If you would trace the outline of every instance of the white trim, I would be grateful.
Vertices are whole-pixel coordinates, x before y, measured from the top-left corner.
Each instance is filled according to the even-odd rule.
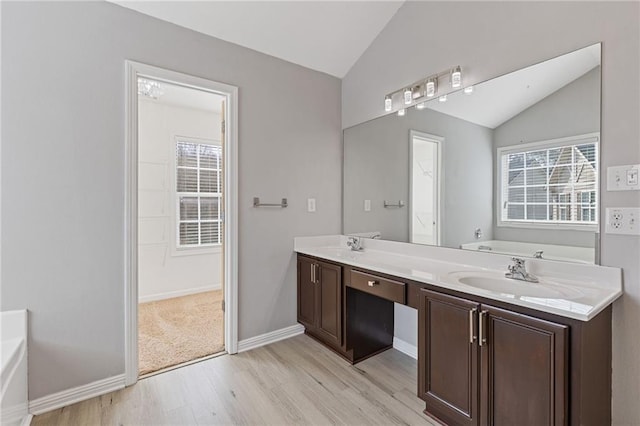
[[[180,297],[190,295],[211,291],[218,290],[222,289],[222,284],[218,283],[213,285],[203,286],[195,288],[186,289],[154,294],[146,296],[139,297],[139,303],[144,303],[172,298]]]
[[[23,417],[21,424],[21,426],[28,426],[30,425],[33,418],[33,414],[28,414],[27,416]]]
[[[393,348],[417,360],[418,352],[417,347],[407,342],[396,337],[393,337]]]
[[[282,340],[290,338],[303,333],[305,329],[300,323],[292,326],[284,328],[267,333],[243,340],[238,342],[238,352],[242,352],[273,343]]]
[[[66,390],[33,400],[29,402],[29,410],[31,414],[38,415],[82,401],[86,400],[112,392],[121,389],[125,387],[125,374],[119,375],[96,381],[91,383]]]
[[[496,166],[495,191],[495,214],[497,227],[512,228],[520,228],[555,231],[556,230],[570,230],[575,231],[598,232],[600,220],[598,206],[602,206],[601,199],[602,195],[600,185],[600,171],[601,167],[600,154],[600,133],[598,132],[584,134],[547,140],[538,141],[500,147],[496,148]],[[589,143],[595,143],[597,147],[597,165],[598,169],[595,175],[596,180],[594,185],[596,189],[597,193],[596,219],[597,223],[593,224],[589,224],[554,222],[547,222],[517,221],[513,220],[509,221],[502,221],[502,214],[503,193],[502,182],[502,156],[512,152],[518,152],[529,151],[533,149],[548,149],[569,144],[577,144],[582,141]]]
[[[442,200],[444,168],[443,155],[442,151],[443,149],[445,138],[440,136],[414,130],[410,130],[409,135],[409,199],[408,203],[409,215],[409,234],[410,242],[413,243],[413,151],[413,142],[414,138],[422,139],[428,142],[435,143],[437,148],[437,158],[436,162],[437,166],[436,198],[434,211],[435,215],[434,219],[436,223],[436,240],[435,245],[440,246],[442,239],[442,221],[444,217],[443,212],[443,205]]]
[[[2,408],[0,424],[17,424],[18,422],[22,425],[28,425],[32,417],[29,413],[28,406],[28,401],[25,401],[15,405],[6,408]]]
[[[138,213],[137,209],[138,133],[138,110],[137,77],[141,76],[182,86],[214,92],[226,97],[224,156],[224,242],[224,255],[225,341],[225,350],[232,354],[237,352],[238,292],[237,288],[238,274],[238,132],[237,124],[238,108],[238,88],[225,84],[136,62],[125,60],[126,101],[125,108],[125,220],[124,228],[125,246],[125,277],[125,383],[128,387],[138,380],[138,323],[137,318],[138,300],[137,229]]]

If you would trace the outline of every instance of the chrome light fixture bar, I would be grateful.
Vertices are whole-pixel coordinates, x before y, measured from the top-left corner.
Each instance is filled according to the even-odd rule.
[[[412,84],[385,95],[384,106],[386,112],[391,112],[394,108],[394,97],[400,101],[398,106],[403,109],[416,103],[420,106],[418,109],[422,109],[425,107],[424,102],[428,99],[438,96],[438,88],[443,87],[441,83],[441,79],[448,77],[450,88],[459,88],[462,84],[462,71],[460,66],[455,67],[447,70],[427,77]],[[399,110],[397,115],[401,115]]]

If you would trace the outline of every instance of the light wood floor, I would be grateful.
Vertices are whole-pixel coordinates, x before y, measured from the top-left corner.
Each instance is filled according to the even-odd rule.
[[[322,425],[337,424],[360,425],[432,425],[422,412],[425,404],[416,397],[416,360],[392,349],[353,366],[304,334],[296,337],[236,355],[225,355],[144,379],[132,387],[34,417],[31,425],[193,425],[214,424],[253,425]]]

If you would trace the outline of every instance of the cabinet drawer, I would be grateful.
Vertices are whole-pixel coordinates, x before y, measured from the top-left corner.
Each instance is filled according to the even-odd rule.
[[[350,278],[348,286],[367,293],[398,303],[405,304],[406,302],[405,289],[405,283],[391,280],[374,275],[352,270],[350,274]]]

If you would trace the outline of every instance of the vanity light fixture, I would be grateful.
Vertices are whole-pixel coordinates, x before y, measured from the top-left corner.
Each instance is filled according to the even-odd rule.
[[[462,84],[462,78],[461,69],[459,65],[451,70],[451,74],[450,79],[452,89],[453,88],[459,88]]]
[[[425,87],[426,97],[431,97],[435,96],[437,89],[437,79],[431,78],[426,82]]]
[[[412,88],[406,88],[403,94],[404,102],[406,105],[410,105],[412,103],[413,99],[413,93]]]
[[[446,102],[447,100],[447,95],[443,95],[438,98],[439,102]]]
[[[394,110],[394,104],[393,99],[396,95],[403,100],[401,106],[405,108],[415,105],[417,109],[423,109],[427,106],[422,104],[427,100],[438,96],[439,87],[444,87],[444,83],[439,79],[449,78],[450,87],[458,89],[462,87],[462,74],[460,66],[448,69],[439,73],[428,76],[410,85],[389,93],[385,95],[384,107],[386,112],[390,112]],[[445,92],[440,99],[441,102],[447,101]],[[397,111],[401,117],[404,113]]]
[[[385,98],[385,104],[384,102],[386,112],[390,112],[392,109],[392,99],[391,95],[386,95]]]
[[[406,111],[405,108],[401,108],[403,109],[399,109],[397,113],[398,116],[405,116]]]
[[[466,94],[472,94],[474,89],[474,87],[472,86],[468,86],[464,88],[463,92]]]

